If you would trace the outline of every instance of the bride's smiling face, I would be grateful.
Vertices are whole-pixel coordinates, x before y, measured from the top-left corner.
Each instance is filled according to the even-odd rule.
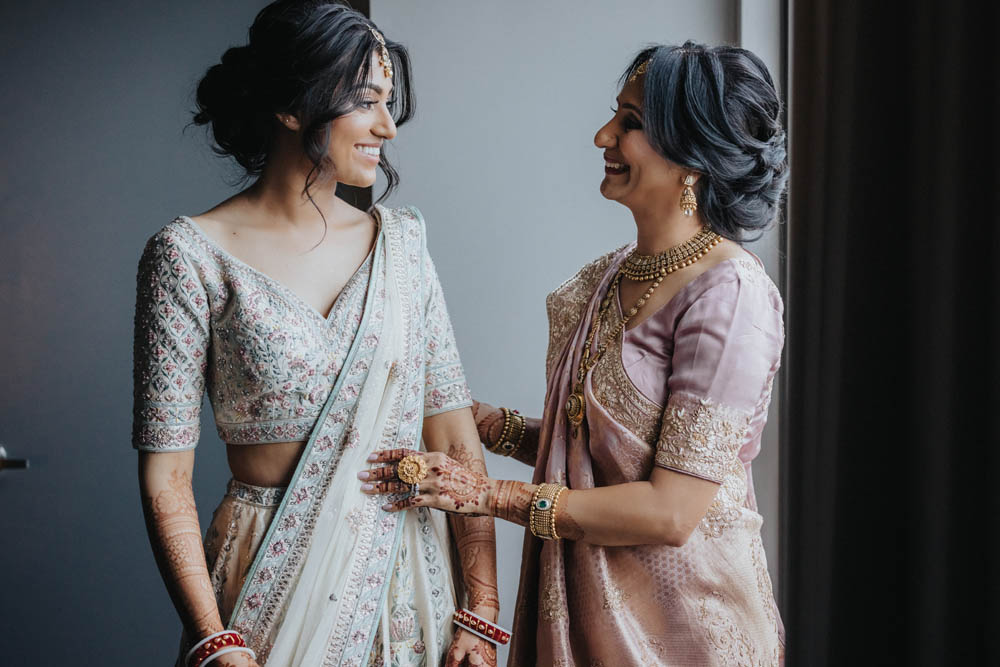
[[[624,85],[617,99],[617,108],[612,109],[614,116],[596,132],[594,141],[596,146],[604,150],[605,166],[605,176],[599,187],[603,196],[631,208],[642,207],[660,199],[668,199],[678,193],[682,169],[659,154],[650,144],[643,130],[643,76]]]
[[[396,126],[392,116],[390,106],[393,90],[393,81],[385,72],[378,59],[377,54],[373,53],[371,67],[371,81],[363,92],[360,105],[349,113],[334,119],[331,123],[328,156],[334,166],[334,178],[340,183],[360,187],[368,187],[374,184],[383,143],[396,137]]]

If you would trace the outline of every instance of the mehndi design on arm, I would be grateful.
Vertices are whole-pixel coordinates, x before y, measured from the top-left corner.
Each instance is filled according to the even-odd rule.
[[[143,504],[154,551],[174,600],[189,632],[198,635],[210,634],[223,629],[203,550],[199,522],[189,472],[173,471],[168,482],[168,487],[151,496],[143,497]]]
[[[526,526],[529,520],[531,501],[535,486],[523,482],[511,480],[503,480],[499,482],[492,509],[495,517]]]
[[[452,456],[442,463],[431,467],[439,481],[439,496],[449,501],[454,506],[450,508],[443,508],[447,511],[460,509],[466,505],[479,506],[484,505],[489,495],[490,488],[488,480],[484,475],[472,471],[456,462]],[[467,514],[467,516],[482,516],[481,512],[476,514]]]
[[[451,525],[461,561],[463,578],[468,595],[468,604],[472,608],[499,610],[499,601],[496,583],[496,572],[495,529],[493,519],[489,517],[470,515],[451,515]],[[475,456],[462,444],[452,444],[448,451],[448,457],[463,466],[464,473],[462,485],[463,494],[489,494],[485,462]],[[459,472],[452,470],[452,479],[459,477]],[[465,481],[464,477],[474,481]]]
[[[561,538],[577,541],[586,539],[585,531],[575,520],[567,507],[568,503],[566,498],[559,507],[556,516],[557,532]]]

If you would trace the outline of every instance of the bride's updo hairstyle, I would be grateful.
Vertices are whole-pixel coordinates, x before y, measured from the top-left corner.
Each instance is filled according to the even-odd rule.
[[[219,63],[209,68],[197,87],[194,124],[210,126],[216,153],[233,158],[243,169],[247,180],[260,175],[267,161],[278,124],[276,113],[290,113],[300,121],[303,151],[314,165],[304,185],[304,192],[333,166],[327,154],[331,121],[360,107],[366,86],[371,80],[372,56],[381,46],[372,30],[376,25],[358,12],[334,0],[279,0],[261,10],[250,27],[248,44],[227,49]],[[393,70],[392,114],[397,127],[411,118],[414,106],[409,56],[401,44],[385,39]],[[378,201],[382,201],[398,184],[398,175],[382,151],[379,165],[387,179],[387,186]]]
[[[786,157],[785,132],[781,123],[781,104],[767,68],[757,56],[744,49],[725,46],[711,48],[688,41],[682,46],[654,46],[640,52],[623,75],[620,83],[628,82],[644,63],[643,128],[650,143],[666,160],[701,174],[695,187],[699,215],[712,230],[729,239],[740,242],[758,238],[777,218],[788,177]]]

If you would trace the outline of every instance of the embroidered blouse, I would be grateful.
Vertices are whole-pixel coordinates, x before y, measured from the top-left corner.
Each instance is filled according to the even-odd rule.
[[[349,280],[325,317],[280,283],[223,250],[188,217],[181,216],[171,222],[148,241],[139,264],[135,318],[133,447],[145,451],[182,451],[197,446],[202,398],[207,389],[220,438],[231,445],[306,441],[340,370],[338,364],[358,327],[373,263],[371,253]],[[471,399],[438,277],[430,256],[425,252],[422,259],[425,342],[425,417],[470,405]],[[412,207],[405,213],[418,219],[421,231],[424,226],[419,211]]]

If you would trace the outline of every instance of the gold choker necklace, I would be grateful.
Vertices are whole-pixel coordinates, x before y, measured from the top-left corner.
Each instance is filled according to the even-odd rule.
[[[706,254],[720,242],[723,238],[704,225],[701,230],[691,239],[655,255],[647,256],[641,255],[634,251],[630,253],[621,266],[620,270],[624,277],[637,282],[643,282],[664,276],[694,263]]]

